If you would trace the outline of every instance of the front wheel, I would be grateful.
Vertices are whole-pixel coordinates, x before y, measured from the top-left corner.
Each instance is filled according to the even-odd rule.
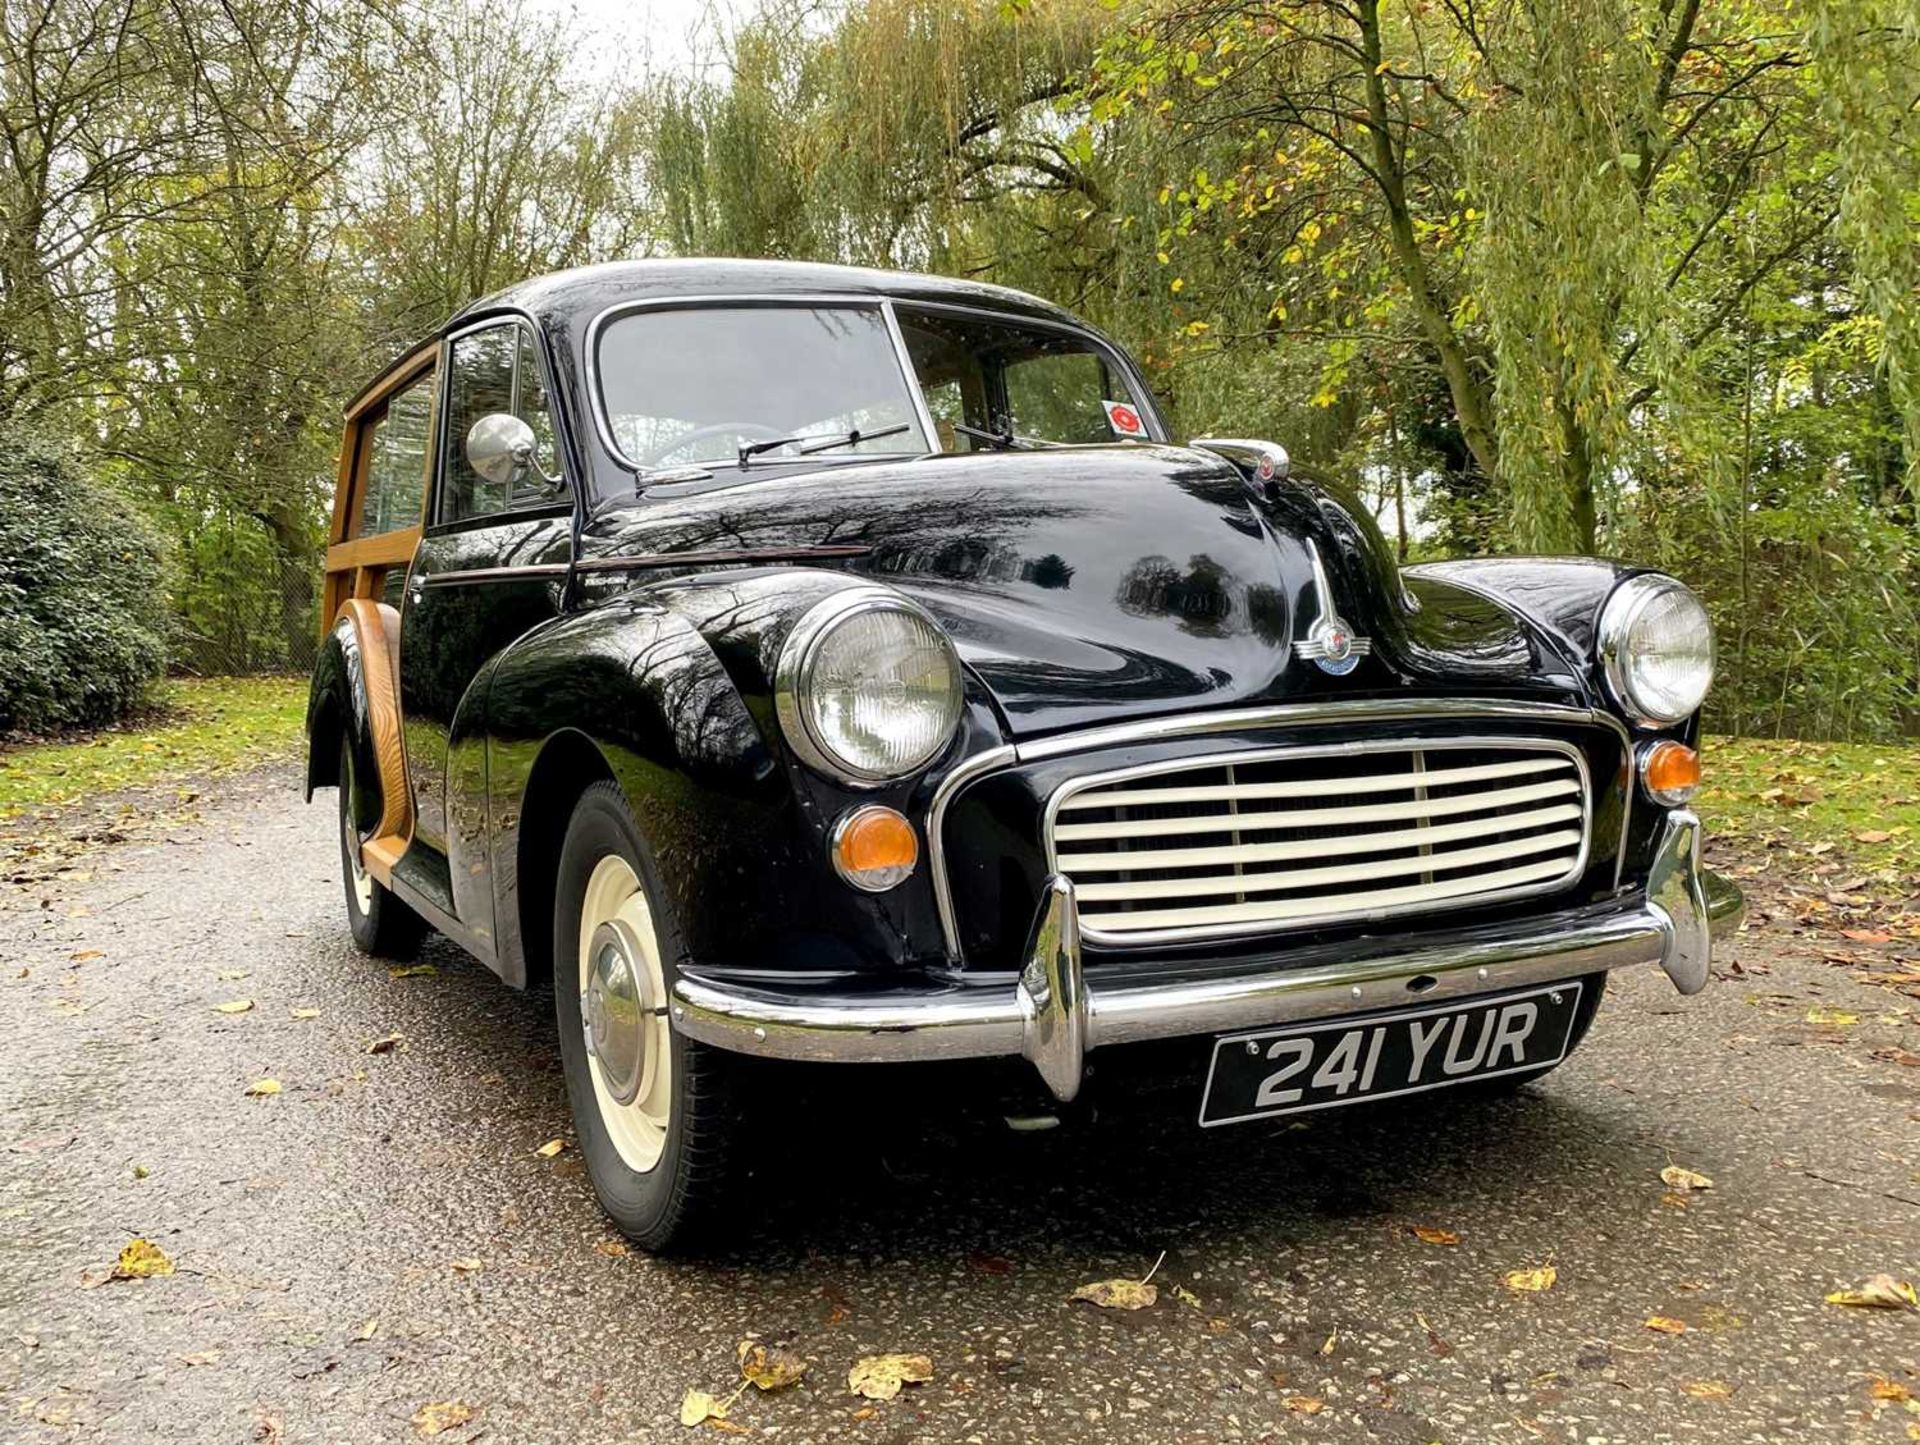
[[[702,1225],[710,1224],[723,1196],[731,1118],[728,1057],[672,1030],[668,1004],[680,936],[663,900],[649,852],[617,785],[604,782],[588,788],[575,809],[561,853],[555,898],[554,993],[563,1067],[582,1156],[602,1207],[622,1232],[646,1249],[658,1251],[685,1244]]]

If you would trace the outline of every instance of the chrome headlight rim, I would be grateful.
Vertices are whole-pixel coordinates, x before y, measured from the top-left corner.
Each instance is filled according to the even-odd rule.
[[[872,789],[899,782],[923,770],[943,753],[957,730],[963,707],[960,663],[950,638],[929,611],[911,599],[888,588],[857,586],[841,590],[817,602],[805,612],[784,641],[775,668],[774,689],[775,710],[785,738],[797,756],[811,769],[854,789]],[[871,770],[843,758],[824,744],[814,731],[804,694],[821,647],[837,628],[856,616],[888,610],[910,616],[926,626],[945,651],[955,703],[952,722],[939,742],[919,761],[901,771]]]
[[[1649,730],[1674,726],[1699,710],[1711,685],[1716,666],[1716,642],[1704,605],[1686,584],[1664,573],[1638,573],[1617,585],[1604,603],[1598,625],[1598,647],[1608,687],[1613,699],[1636,725]],[[1705,632],[1708,670],[1698,698],[1684,711],[1670,714],[1647,705],[1634,686],[1634,657],[1626,643],[1635,625],[1653,602],[1677,592],[1697,607]]]

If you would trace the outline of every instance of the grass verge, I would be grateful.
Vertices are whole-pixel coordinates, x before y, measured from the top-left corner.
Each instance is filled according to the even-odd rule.
[[[169,679],[156,688],[156,708],[127,724],[72,738],[30,742],[0,750],[0,823],[128,790],[154,788],[293,757],[300,743],[308,686],[305,679],[293,677],[245,678]]]
[[[1697,806],[1710,834],[1739,846],[1772,848],[1789,843],[1795,851],[1817,857],[1833,854],[1867,870],[1905,870],[1920,864],[1920,745],[1828,743],[1715,736],[1703,743],[1704,783]]]

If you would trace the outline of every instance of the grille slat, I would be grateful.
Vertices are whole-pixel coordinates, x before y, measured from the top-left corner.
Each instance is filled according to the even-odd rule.
[[[1250,800],[1325,796],[1326,784],[1320,779],[1217,786],[1127,789],[1127,802],[1134,806],[1187,802],[1246,802]],[[1424,781],[1428,787],[1567,770],[1570,764],[1563,756],[1549,755],[1511,762],[1426,772]],[[1364,793],[1405,789],[1408,781],[1400,776],[1341,779],[1342,792]],[[1113,805],[1102,789],[1094,789],[1071,796],[1061,804],[1061,813]]]
[[[1546,852],[1577,850],[1581,836],[1579,830],[1567,830],[1473,848],[1369,862],[1250,875],[1244,873],[1120,883],[1089,883],[1076,885],[1081,902],[1201,896],[1224,893],[1247,893],[1297,889],[1325,883],[1342,884],[1371,879],[1417,875],[1490,862],[1503,862]]]
[[[1353,823],[1411,820],[1484,811],[1514,804],[1580,795],[1578,777],[1569,767],[1565,776],[1551,781],[1480,793],[1333,809],[1236,811],[1232,816],[1242,833],[1273,827],[1337,826]],[[1054,831],[1059,841],[1181,835],[1224,831],[1218,814],[1164,818],[1135,818],[1110,822],[1058,824]],[[1402,779],[1400,788],[1412,792],[1416,780],[1410,775]]]
[[[1475,741],[1238,754],[1071,784],[1049,814],[1048,857],[1076,886],[1085,931],[1117,941],[1199,937],[1462,906],[1569,882],[1585,861],[1589,813],[1586,768],[1572,747],[1535,740]]]

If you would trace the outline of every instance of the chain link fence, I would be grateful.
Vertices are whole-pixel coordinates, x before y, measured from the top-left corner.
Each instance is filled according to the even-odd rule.
[[[310,672],[315,660],[318,642],[320,582],[318,565],[268,565],[220,570],[221,575],[194,574],[185,579],[176,600],[171,652],[172,670],[183,674],[235,676]]]

